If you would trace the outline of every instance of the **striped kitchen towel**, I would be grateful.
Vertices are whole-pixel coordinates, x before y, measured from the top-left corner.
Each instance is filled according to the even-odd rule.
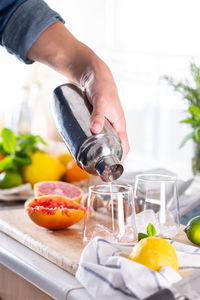
[[[93,299],[100,300],[112,299],[116,300],[143,299],[165,287],[170,287],[171,284],[181,279],[183,275],[186,276],[186,271],[191,273],[196,270],[200,270],[200,248],[173,241],[169,241],[175,247],[179,262],[179,273],[169,267],[162,268],[159,272],[154,271],[125,257],[125,256],[129,254],[134,245],[132,244],[122,245],[111,243],[101,238],[95,238],[88,243],[82,253],[78,270],[77,269],[76,277],[81,284],[85,287]]]

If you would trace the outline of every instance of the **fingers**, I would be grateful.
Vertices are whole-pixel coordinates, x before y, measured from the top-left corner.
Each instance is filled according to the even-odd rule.
[[[123,153],[121,161],[123,162],[125,159],[130,149],[129,143],[128,141],[128,137],[126,132],[121,133],[123,132],[119,133],[118,134],[121,140],[122,145]]]
[[[104,125],[105,120],[103,111],[98,109],[99,108],[95,106],[94,105],[93,110],[91,117],[90,124],[90,131],[91,129],[92,133],[97,134],[101,133],[102,130]]]
[[[107,98],[101,99],[96,98],[93,105],[93,111],[91,117],[90,130],[95,134],[99,134],[102,130],[104,125],[105,119],[106,117],[111,124],[114,130],[118,135],[120,138],[122,146],[123,151],[122,162],[123,162],[130,148],[129,147],[128,138],[126,130],[126,123],[123,111],[119,102],[115,101],[113,101],[112,96],[111,98]]]
[[[115,122],[112,124],[114,129],[120,138],[122,146],[123,152],[122,158],[121,161],[123,162],[125,160],[126,156],[128,153],[130,149],[128,139],[126,128],[126,122],[124,116],[124,114],[120,119],[120,120]]]

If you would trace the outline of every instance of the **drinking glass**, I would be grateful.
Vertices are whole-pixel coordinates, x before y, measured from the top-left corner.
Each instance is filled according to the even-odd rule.
[[[145,233],[149,222],[151,222],[155,227],[158,235],[165,237],[172,237],[178,233],[179,229],[179,203],[177,189],[176,178],[177,177],[173,176],[154,174],[144,174],[140,175],[136,175],[135,185],[134,192],[134,197],[136,204],[136,208],[137,212],[136,217],[136,223],[137,231]]]
[[[86,244],[93,238],[97,236],[101,237],[111,242],[122,243],[129,243],[133,242],[136,238],[135,213],[135,209],[133,193],[133,188],[132,186],[116,184],[103,184],[99,185],[90,186],[88,196],[86,212],[84,221],[83,238],[83,243]]]

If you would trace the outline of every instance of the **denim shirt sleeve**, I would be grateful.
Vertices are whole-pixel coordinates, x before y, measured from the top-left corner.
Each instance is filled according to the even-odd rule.
[[[28,64],[34,62],[28,59],[27,58],[27,54],[32,45],[37,39],[44,30],[59,20],[64,23],[64,21],[60,15],[49,7],[43,0],[1,0],[0,9],[0,42],[2,46],[6,48],[8,52],[15,55],[19,59],[24,62]]]

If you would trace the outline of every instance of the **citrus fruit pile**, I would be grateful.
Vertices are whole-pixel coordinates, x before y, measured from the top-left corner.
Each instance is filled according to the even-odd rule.
[[[46,146],[45,142],[39,135],[23,134],[15,135],[13,131],[4,127],[0,133],[0,189],[11,188],[25,183],[29,183],[33,186],[40,181],[57,181],[62,180],[70,183],[89,179],[88,178],[88,173],[80,168],[73,159],[70,153],[65,153],[61,154],[57,157],[41,150],[40,146]]]
[[[148,237],[142,239],[134,246],[129,258],[130,259],[136,262],[144,265],[153,270],[158,271],[163,267],[169,266],[176,270],[178,270],[178,260],[175,249],[168,241],[162,238],[156,237]]]
[[[24,166],[23,171],[23,175],[24,181],[32,184],[32,186],[37,183],[41,181],[57,181],[62,180],[69,183],[76,182],[88,179],[88,173],[80,168],[73,159],[70,153],[66,153],[62,154],[57,157],[55,157],[47,153],[38,151],[30,155],[32,162],[29,166]]]

